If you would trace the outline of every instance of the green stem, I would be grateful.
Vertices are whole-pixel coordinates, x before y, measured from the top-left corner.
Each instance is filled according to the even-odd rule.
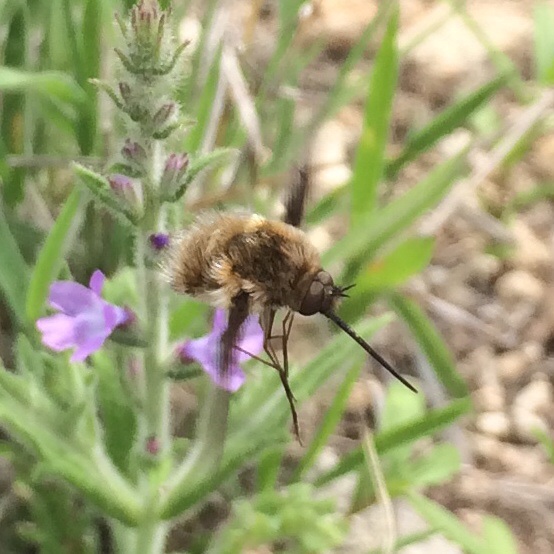
[[[198,425],[197,435],[194,446],[187,457],[164,486],[168,493],[160,508],[161,518],[168,519],[178,514],[183,509],[179,501],[200,483],[210,477],[218,468],[222,459],[227,429],[230,393],[218,387],[210,386],[207,397],[203,403]]]
[[[145,214],[142,226],[137,237],[135,262],[137,266],[138,283],[142,301],[141,317],[145,330],[147,345],[143,353],[143,371],[142,410],[139,416],[139,437],[138,448],[139,456],[145,454],[147,440],[155,440],[158,446],[158,451],[153,462],[143,466],[139,481],[144,509],[142,521],[138,528],[120,531],[118,541],[126,545],[122,552],[131,552],[135,554],[163,554],[169,523],[161,521],[159,514],[160,494],[159,481],[153,477],[159,471],[159,467],[171,452],[169,381],[165,374],[163,361],[167,353],[168,342],[167,331],[167,288],[163,285],[158,271],[148,267],[148,254],[147,247],[149,235],[164,228],[165,220],[165,210],[157,201],[158,193],[155,189],[159,180],[160,168],[163,157],[163,147],[157,140],[151,144],[148,177],[144,184]]]

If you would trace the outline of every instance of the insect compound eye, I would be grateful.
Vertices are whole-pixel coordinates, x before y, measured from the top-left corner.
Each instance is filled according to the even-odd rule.
[[[299,313],[306,316],[312,315],[319,312],[321,310],[324,298],[325,285],[316,278],[312,282],[304,298],[300,307]]]
[[[332,276],[326,271],[320,271],[316,276],[316,280],[323,284],[325,286],[333,286],[334,282]]]

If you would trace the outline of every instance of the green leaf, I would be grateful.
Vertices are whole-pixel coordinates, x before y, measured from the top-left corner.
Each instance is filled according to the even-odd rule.
[[[275,488],[278,479],[285,450],[283,445],[277,445],[269,448],[261,454],[257,469],[256,490],[259,492]]]
[[[378,433],[375,437],[375,443],[378,453],[381,455],[404,444],[410,444],[423,437],[429,436],[449,426],[457,419],[469,411],[471,407],[471,401],[467,398],[463,398],[454,401],[442,408],[427,411],[422,417],[408,423]],[[363,462],[363,453],[360,447],[345,455],[345,456],[332,468],[317,478],[316,483],[322,485],[360,467]]]
[[[12,436],[33,452],[49,472],[61,477],[74,486],[104,511],[107,516],[113,517],[130,526],[137,525],[141,515],[141,500],[133,486],[120,474],[105,456],[101,449],[87,450],[81,445],[76,444],[36,411],[34,405],[29,406],[20,403],[17,398],[4,392],[2,383],[0,380],[0,421]],[[0,371],[0,375],[8,373]]]
[[[539,428],[535,428],[532,433],[538,441],[543,447],[550,463],[554,465],[554,440],[546,430]]]
[[[85,203],[82,191],[74,188],[65,203],[48,235],[39,255],[31,277],[26,299],[26,314],[29,322],[34,322],[42,313],[50,285],[58,276],[64,261],[64,256],[77,236],[77,229],[80,224],[81,216]]]
[[[397,428],[405,424],[415,421],[419,418],[423,417],[425,413],[425,398],[420,394],[415,394],[400,383],[395,381],[391,383],[387,392],[385,406],[381,418],[380,432],[385,432],[391,429]]]
[[[198,175],[202,171],[209,168],[216,167],[228,161],[231,155],[236,154],[236,149],[220,148],[207,153],[192,158],[184,178],[175,191],[167,191],[163,201],[174,203],[180,199],[188,187]]]
[[[405,164],[413,160],[436,144],[439,140],[467,122],[471,114],[487,103],[495,93],[507,83],[508,79],[507,75],[500,75],[467,95],[448,107],[424,127],[409,135],[402,152],[395,158],[387,164],[386,173],[388,178],[393,179]]]
[[[487,554],[491,551],[484,549],[481,540],[476,537],[473,531],[469,529],[450,512],[438,504],[413,491],[407,491],[407,496],[409,501],[412,506],[420,515],[426,519],[429,524],[440,532],[447,538],[459,544],[466,551],[470,554]]]
[[[108,181],[101,175],[82,165],[75,163],[73,167],[81,183],[92,193],[93,197],[116,217],[125,224],[130,224],[134,226],[136,223],[136,217],[131,213],[130,209],[121,202],[119,200],[112,191]]]
[[[136,422],[134,412],[131,404],[132,398],[122,383],[129,371],[115,366],[113,361],[107,353],[99,351],[92,358],[95,371],[98,378],[98,394],[99,408],[103,424],[106,447],[110,456],[118,468],[124,472],[128,471],[131,451],[135,440],[136,428]]]
[[[483,535],[484,547],[482,552],[488,554],[518,554],[518,550],[517,543],[508,525],[502,519],[489,515],[485,515],[483,522]]]
[[[451,478],[460,470],[461,464],[460,455],[456,447],[451,444],[438,444],[429,452],[415,460],[410,462],[407,468],[407,474],[409,478],[410,485],[417,487],[422,487],[440,484]]]
[[[356,259],[359,264],[367,263],[374,256],[376,251],[394,237],[407,228],[423,213],[438,203],[453,185],[462,170],[467,148],[464,151],[439,165],[421,181],[401,197],[391,202],[377,212],[365,216],[362,222],[349,232],[344,238],[340,240],[322,256],[323,267],[329,266],[336,262]]]
[[[389,304],[407,324],[423,352],[435,370],[438,378],[448,392],[456,398],[461,398],[470,395],[467,385],[456,370],[454,361],[448,349],[434,326],[424,313],[416,304],[399,294],[391,293],[389,297]]]
[[[386,32],[376,57],[372,73],[364,115],[364,122],[361,136],[355,159],[353,176],[351,182],[351,195],[352,203],[351,214],[354,227],[358,226],[368,214],[372,214],[377,206],[378,186],[382,178],[385,161],[385,152],[388,139],[391,113],[398,73],[398,53],[396,43],[396,36],[398,24],[398,9],[394,9],[389,19]]]
[[[432,256],[435,242],[432,237],[416,237],[406,239],[391,252],[381,258],[372,261],[358,277],[356,281],[356,292],[377,292],[401,285],[411,277],[424,269],[430,261]]]
[[[0,91],[7,92],[26,92],[42,94],[53,97],[62,102],[74,105],[78,105],[86,101],[86,96],[82,88],[77,85],[73,79],[66,74],[61,72],[55,71],[31,72],[7,67],[0,67]]]
[[[541,2],[534,5],[534,48],[535,74],[537,79],[544,85],[554,84],[554,10],[552,6],[549,2]]]
[[[386,432],[390,429],[395,429],[423,417],[425,413],[425,398],[420,394],[414,394],[402,384],[398,382],[392,382],[387,392],[385,404],[381,419],[380,433]],[[411,448],[411,443],[402,443],[387,452],[387,458],[392,461],[398,466],[403,466],[407,463],[410,456]]]
[[[19,326],[24,326],[26,321],[24,308],[25,304],[25,297],[28,281],[28,268],[8,225],[5,216],[5,209],[0,202],[0,289],[3,293],[4,299],[14,315]]]

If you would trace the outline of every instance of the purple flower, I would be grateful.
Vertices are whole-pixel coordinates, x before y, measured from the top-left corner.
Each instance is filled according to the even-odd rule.
[[[36,323],[37,327],[42,334],[42,343],[55,351],[62,351],[68,349],[75,348],[70,361],[83,361],[91,354],[99,349],[107,338],[117,326],[127,323],[130,319],[131,314],[124,308],[109,303],[102,299],[100,295],[106,277],[100,270],[96,270],[91,277],[88,288],[78,283],[67,281],[56,281],[50,287],[49,302],[52,307],[61,313],[39,319]]]
[[[221,375],[219,368],[219,358],[221,338],[227,326],[226,312],[219,308],[215,313],[211,333],[197,339],[187,341],[178,347],[177,352],[183,363],[197,362],[210,377],[216,385],[233,393],[240,388],[244,382],[245,376],[240,364],[250,359],[249,354],[256,355],[262,351],[264,335],[257,316],[249,316],[243,324],[237,346],[246,352],[236,349],[227,375]]]

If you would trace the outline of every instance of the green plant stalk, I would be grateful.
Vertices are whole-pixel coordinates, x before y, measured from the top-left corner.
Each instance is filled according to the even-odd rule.
[[[166,484],[167,495],[161,508],[161,517],[172,512],[172,506],[183,496],[189,493],[199,483],[207,479],[217,470],[222,459],[227,429],[230,396],[229,392],[210,384],[200,415],[195,443],[188,456]]]
[[[149,267],[147,247],[149,235],[164,228],[165,222],[165,211],[158,200],[159,177],[165,156],[162,144],[158,141],[152,141],[149,146],[148,170],[143,189],[145,214],[136,238],[135,262],[137,267],[138,287],[142,297],[141,318],[144,326],[147,345],[143,354],[144,387],[141,393],[142,401],[141,405],[142,409],[139,415],[138,456],[145,456],[147,441],[156,441],[157,449],[154,464],[144,465],[139,480],[139,486],[143,500],[143,515],[141,523],[136,529],[129,529],[130,536],[120,539],[133,548],[129,552],[140,554],[163,554],[168,527],[167,523],[162,521],[159,516],[160,489],[155,474],[159,469],[161,464],[171,453],[169,381],[166,377],[163,362],[168,346],[166,323],[168,319],[167,306],[167,289],[161,282],[159,272]]]

